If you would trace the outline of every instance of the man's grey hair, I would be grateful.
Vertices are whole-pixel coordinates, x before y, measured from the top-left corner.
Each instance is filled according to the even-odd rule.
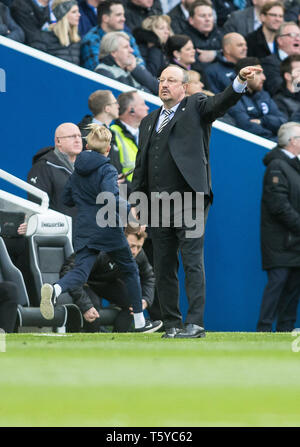
[[[300,128],[300,123],[294,122],[288,122],[280,126],[278,133],[278,142],[279,146],[284,148],[285,147],[289,144],[289,140],[294,136],[295,136],[300,133],[299,132]]]
[[[121,38],[126,39],[129,43],[130,39],[129,37],[125,32],[117,31],[115,32],[109,32],[103,37],[101,41],[100,48],[99,59],[106,57],[119,48],[119,41]]]

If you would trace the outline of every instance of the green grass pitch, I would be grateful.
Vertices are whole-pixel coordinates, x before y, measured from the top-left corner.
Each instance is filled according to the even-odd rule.
[[[0,352],[0,426],[63,427],[69,426],[120,427],[169,427],[234,426],[251,427],[300,426],[300,352],[294,352],[291,347],[298,348],[298,340],[289,333],[279,334],[245,333],[208,333],[206,339],[182,340],[171,340],[161,339],[161,334],[59,334],[6,334],[6,352]]]

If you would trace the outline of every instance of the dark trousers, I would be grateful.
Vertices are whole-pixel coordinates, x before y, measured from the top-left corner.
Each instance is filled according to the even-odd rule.
[[[275,268],[267,271],[268,277],[268,282],[265,288],[261,305],[259,319],[257,326],[257,331],[264,331],[268,332],[272,331],[272,325],[277,316],[276,331],[291,331],[294,329],[297,316],[297,309],[300,296],[300,268]]]
[[[186,324],[191,323],[204,327],[205,288],[204,249],[204,236],[195,238],[186,238],[186,230],[191,231],[191,228],[180,227],[180,228],[173,227],[167,228],[160,227],[158,228],[151,228],[151,234],[153,246],[154,262],[154,267],[158,296],[165,328],[176,327],[182,327],[182,317],[179,306],[179,283],[178,279],[179,257],[180,251],[185,275],[185,289],[188,301],[188,310],[185,322]],[[206,222],[208,214],[209,204],[205,209],[204,223]]]
[[[118,265],[122,278],[125,284],[130,297],[134,313],[138,313],[142,312],[142,294],[138,269],[137,265],[128,246],[108,253],[112,261]],[[99,251],[85,247],[76,253],[74,268],[58,281],[57,282],[62,289],[62,292],[66,292],[82,285],[86,283],[93,266],[96,261]]]
[[[0,282],[0,329],[2,329],[6,332],[13,332],[15,327],[17,315],[17,286],[12,282],[8,281]]]
[[[159,300],[158,297],[157,288],[155,285],[155,293],[153,302],[151,306],[147,310],[151,319],[154,320],[162,320],[162,316],[161,311]],[[148,237],[145,241],[143,247],[143,249],[152,267],[154,268],[153,251],[153,246],[152,241],[150,237]]]

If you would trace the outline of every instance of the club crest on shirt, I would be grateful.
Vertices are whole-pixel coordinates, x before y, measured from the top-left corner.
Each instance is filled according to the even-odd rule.
[[[261,108],[262,112],[264,115],[269,113],[269,106],[264,102],[261,103]]]

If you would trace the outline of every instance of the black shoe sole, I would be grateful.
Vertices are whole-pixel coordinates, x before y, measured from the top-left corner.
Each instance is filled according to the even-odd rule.
[[[202,338],[206,337],[206,333],[205,332],[197,335],[182,335],[179,333],[175,335],[175,338],[183,339],[186,338]]]

